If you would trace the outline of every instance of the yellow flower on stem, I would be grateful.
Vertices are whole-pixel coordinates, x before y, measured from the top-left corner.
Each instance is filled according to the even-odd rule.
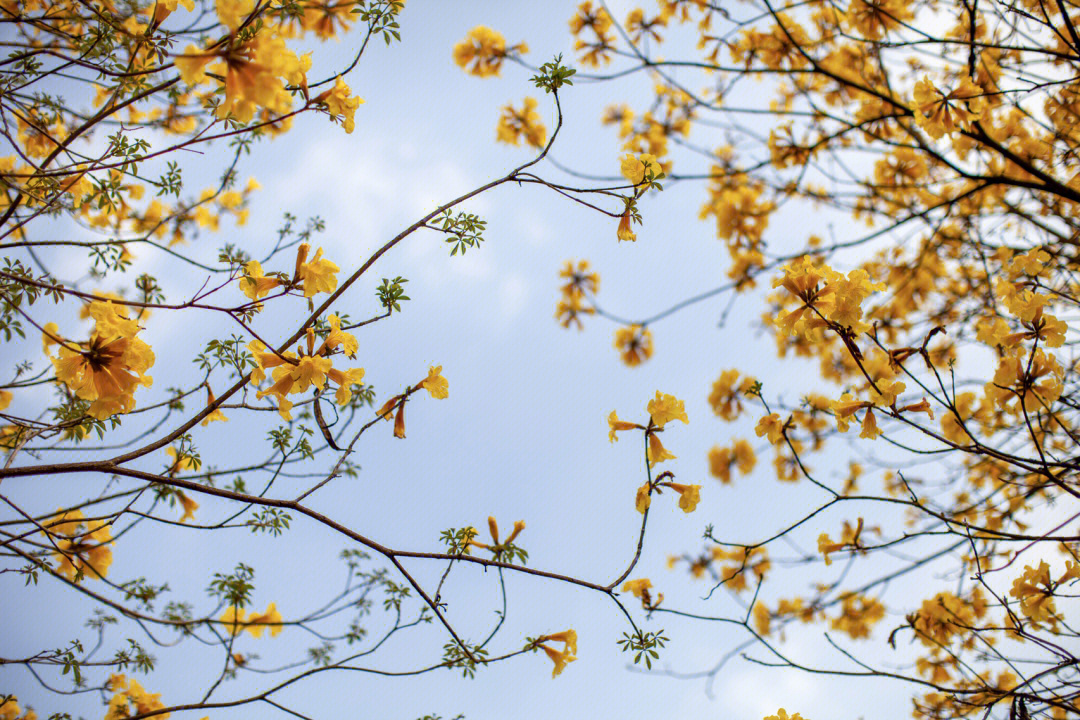
[[[437,399],[444,399],[448,397],[448,380],[441,375],[442,369],[442,365],[429,367],[428,376],[416,386],[417,390],[422,388],[427,390],[432,398]]]
[[[169,15],[177,9],[178,5],[182,5],[187,11],[194,11],[194,0],[157,0],[154,7],[154,20],[155,24],[159,24],[165,20]]]
[[[622,587],[622,592],[631,592],[636,598],[643,598],[649,589],[653,587],[651,581],[647,578],[639,578],[641,579],[630,580],[626,581]]]
[[[330,314],[327,319],[331,329],[319,350],[316,354],[322,355],[334,350],[340,346],[342,352],[350,358],[354,358],[358,350],[358,340],[351,334],[341,329],[340,318],[336,315]]]
[[[65,383],[80,399],[92,401],[87,413],[101,421],[115,414],[128,412],[135,407],[134,393],[138,385],[149,387],[153,379],[144,373],[156,362],[151,347],[135,336],[141,329],[136,321],[118,315],[113,302],[90,302],[90,314],[96,322],[88,342],[78,343],[65,340],[59,335],[57,326],[53,323],[45,325],[43,335],[43,347],[53,364],[58,382]],[[51,355],[51,345],[59,345],[57,357]]]
[[[780,420],[778,413],[772,413],[759,420],[755,429],[755,434],[759,437],[767,435],[769,442],[773,444],[779,443],[783,436],[784,422]]]
[[[405,403],[401,402],[398,407],[394,422],[394,438],[405,439],[405,432],[404,411]]]
[[[299,246],[296,264],[296,279],[303,282],[304,296],[310,298],[319,292],[332,293],[337,287],[336,273],[341,269],[331,261],[322,258],[323,249],[319,248],[310,262],[305,262],[310,247],[308,243],[303,243]]]
[[[5,410],[10,404],[14,395],[10,391],[4,390],[0,390],[0,411]]]
[[[654,179],[663,175],[663,171],[656,157],[651,154],[645,153],[636,157],[628,152],[622,159],[620,165],[620,171],[625,178],[635,185],[641,185],[650,175]]]
[[[577,643],[578,637],[576,631],[572,629],[544,636],[538,638],[538,642],[550,641],[559,642],[563,642],[572,655],[576,655],[577,651]]]
[[[354,114],[359,105],[365,102],[362,98],[355,96],[350,96],[351,90],[339,75],[333,88],[322,93],[314,99],[314,103],[324,104],[333,117],[341,116],[343,120],[343,127],[347,134],[351,134],[355,128]]]
[[[189,44],[183,54],[174,56],[174,62],[184,83],[192,87],[199,85],[211,77],[224,86],[225,97],[214,114],[218,119],[225,119],[231,115],[240,122],[250,122],[259,107],[278,115],[285,115],[291,110],[292,98],[284,83],[298,87],[306,83],[305,73],[310,67],[310,56],[299,57],[287,47],[285,41],[266,28],[242,41],[234,34],[219,42],[213,42],[205,48]]]
[[[681,420],[684,424],[688,424],[688,420],[684,406],[684,402],[671,395],[656,391],[655,398],[649,401],[647,408],[654,426],[661,429],[669,420]]]
[[[194,458],[190,455],[179,452],[174,446],[168,446],[165,451],[173,459],[165,473],[172,478],[181,471],[195,469]]]
[[[505,540],[504,544],[509,544],[525,529],[526,523],[522,520],[516,521],[510,535]],[[576,644],[574,651],[576,655]]]
[[[573,656],[567,647],[561,652],[542,644],[537,646],[544,650],[548,657],[553,661],[554,665],[552,673],[552,679],[562,673],[568,663],[576,660],[577,658]]]
[[[352,386],[361,384],[365,373],[364,368],[352,368],[346,371],[342,371],[335,368],[330,368],[326,374],[328,379],[339,386],[335,394],[335,399],[338,404],[342,406],[347,405],[353,395]]]
[[[252,614],[248,616],[245,629],[253,636],[257,638],[261,637],[264,630],[269,629],[271,637],[276,637],[282,630],[282,617],[276,608],[276,603],[270,603],[264,613],[260,614]]]
[[[387,420],[389,419],[399,401],[403,399],[404,395],[396,395],[388,400],[376,411],[376,415],[382,419]]]
[[[620,221],[617,230],[617,240],[635,242],[636,240],[636,235],[633,231],[631,226],[632,216],[630,209],[628,207],[620,217]]]
[[[639,513],[644,514],[651,504],[651,486],[649,483],[645,483],[637,489],[635,497],[635,507]]]
[[[177,491],[177,497],[182,506],[184,511],[180,521],[182,524],[189,520],[193,520],[195,511],[199,508],[199,504],[188,496],[182,491]]]
[[[609,415],[608,419],[609,429],[609,442],[614,442],[618,440],[616,433],[622,431],[633,429],[645,429],[644,426],[634,423],[619,420],[614,409]]]
[[[286,362],[286,358],[296,359],[295,353],[287,352],[282,356],[270,351],[260,340],[254,340],[247,345],[247,349],[252,354],[257,366],[251,371],[250,384],[258,386],[266,377],[266,370],[276,367]]]
[[[865,413],[860,434],[860,438],[869,439],[876,439],[881,433],[876,421],[872,408],[868,408]]]
[[[648,445],[647,456],[648,464],[652,466],[667,460],[676,458],[677,457],[665,449],[660,441],[658,435],[654,432],[648,432]]]
[[[272,289],[281,285],[282,281],[278,277],[266,277],[259,261],[252,260],[245,264],[244,268],[245,274],[238,282],[240,290],[251,300],[258,300],[266,296]]]
[[[678,503],[679,507],[686,513],[693,512],[700,501],[700,485],[686,485],[675,483],[666,482],[661,484],[677,492],[680,496]]]
[[[228,421],[228,419],[220,408],[216,408],[200,422],[200,426],[207,426],[210,422],[219,421]],[[215,400],[215,396],[208,384],[206,387],[208,396],[207,403],[208,407],[214,404]]]
[[[333,368],[330,358],[307,356],[301,356],[295,364],[283,364],[274,369],[273,376],[275,383],[270,387],[257,393],[259,399],[271,394],[276,395],[280,401],[284,401],[286,395],[303,393],[313,386],[321,390],[325,387],[326,373]]]
[[[984,90],[973,82],[970,77],[963,77],[958,86],[947,94],[936,88],[931,80],[927,77],[916,82],[913,93],[916,108],[915,115],[916,122],[934,139],[938,139],[946,134],[953,133],[979,119],[986,104]]]

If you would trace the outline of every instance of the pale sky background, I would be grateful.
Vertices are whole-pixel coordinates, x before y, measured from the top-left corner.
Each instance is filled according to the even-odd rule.
[[[664,568],[667,553],[698,552],[706,523],[727,539],[752,541],[770,534],[824,499],[806,484],[781,484],[771,477],[771,452],[762,453],[756,473],[724,488],[707,475],[709,447],[752,435],[752,422],[730,426],[714,417],[706,401],[711,383],[727,367],[747,369],[766,380],[766,391],[793,402],[806,390],[802,365],[776,362],[773,341],[755,328],[762,307],[754,297],[740,299],[723,329],[717,326],[727,295],[698,304],[653,327],[656,355],[638,369],[623,366],[612,346],[615,324],[587,317],[585,332],[563,330],[553,319],[562,262],[586,257],[601,276],[599,302],[622,317],[641,317],[726,282],[727,254],[709,222],[695,220],[704,188],[676,184],[640,203],[645,219],[634,244],[616,242],[615,222],[536,187],[502,187],[462,206],[489,221],[484,246],[454,258],[435,233],[417,233],[383,257],[337,306],[358,319],[378,313],[373,291],[382,277],[406,276],[411,298],[401,314],[360,331],[358,361],[383,400],[439,363],[450,384],[447,401],[418,397],[407,408],[407,441],[394,440],[388,423],[365,434],[358,446],[359,478],[340,479],[311,498],[312,506],[374,539],[400,549],[436,550],[440,530],[498,519],[505,533],[518,518],[529,524],[519,543],[531,553],[529,565],[606,583],[621,573],[633,551],[640,515],[633,509],[634,490],[645,480],[638,437],[608,444],[606,416],[613,408],[626,420],[644,420],[646,403],[658,389],[684,399],[691,424],[670,425],[663,442],[679,459],[665,464],[679,482],[703,485],[701,506],[690,516],[678,510],[670,493],[655,499],[641,564],[630,577],[650,577],[670,606],[712,614],[737,612],[738,603],[722,591],[703,601],[709,586]],[[376,248],[435,206],[499,175],[529,157],[528,150],[493,143],[499,107],[535,95],[550,131],[555,116],[550,101],[528,81],[530,73],[508,63],[494,80],[466,76],[451,60],[452,46],[480,23],[532,48],[527,60],[538,65],[560,52],[576,66],[567,25],[574,2],[447,2],[410,0],[401,18],[403,41],[387,49],[377,41],[346,82],[364,99],[351,136],[319,116],[303,117],[286,137],[259,145],[239,166],[240,178],[255,175],[265,188],[252,198],[250,223],[195,242],[191,251],[212,261],[220,244],[231,240],[258,257],[270,246],[282,212],[324,217],[328,229],[315,240],[347,275]],[[480,719],[671,717],[758,720],[782,707],[810,718],[909,718],[911,688],[892,682],[839,680],[731,661],[712,683],[633,671],[615,644],[627,626],[615,605],[596,592],[509,573],[509,619],[490,647],[497,654],[519,648],[525,636],[577,628],[580,658],[554,681],[547,657],[531,654],[484,669],[471,681],[444,670],[410,679],[327,672],[280,695],[292,708],[312,716],[411,720],[429,713]],[[139,528],[117,547],[110,578],[145,576],[210,609],[203,591],[211,575],[246,561],[256,569],[255,609],[274,601],[286,618],[318,606],[340,586],[342,538],[297,517],[292,530],[277,540],[240,530],[209,535],[171,527]],[[622,148],[613,131],[598,123],[604,105],[623,100],[641,109],[651,85],[639,74],[611,84],[577,83],[562,94],[566,125],[550,156],[581,171],[615,175]],[[81,627],[87,607],[48,578],[26,591],[17,577],[0,576],[4,656],[13,657],[91,634]],[[634,618],[672,638],[657,667],[677,673],[701,673],[746,637],[736,628],[659,615],[647,622],[636,608]],[[153,649],[159,668],[139,682],[169,705],[193,701],[222,664],[221,650],[191,645],[185,650]],[[187,316],[158,312],[142,335],[157,352],[158,389],[199,377],[186,350],[216,335]],[[494,574],[457,566],[444,592],[450,620],[474,642],[487,633],[500,606]],[[205,461],[219,467],[262,455],[265,433],[276,420],[198,427],[193,434]],[[371,659],[374,667],[401,671],[438,661],[446,634],[436,624],[393,639]],[[56,709],[98,718],[105,712],[96,693],[56,707],[23,668],[0,667],[0,687],[46,716]],[[85,477],[8,480],[3,492],[45,511],[85,491]],[[276,639],[238,638],[237,650],[261,655],[257,668],[294,658],[317,640],[292,628]],[[827,219],[787,214],[775,220],[767,235],[776,248],[799,245],[810,232],[827,233]],[[181,298],[205,278],[142,250],[139,261],[158,274],[170,298]],[[815,631],[791,633],[787,648],[805,663],[851,668]],[[810,578],[776,569],[764,597],[769,601],[805,593]],[[317,48],[312,77],[319,77],[352,51],[348,39]],[[214,699],[229,699],[268,685],[272,678],[249,674],[223,685]],[[201,187],[198,173],[219,173],[222,156],[192,157],[188,193]],[[847,514],[832,513],[797,536],[808,549],[821,531],[836,532]],[[266,705],[209,713],[211,718],[286,717]],[[431,590],[443,565],[416,561],[409,565]],[[292,331],[268,314],[257,325],[272,338]],[[200,520],[218,519],[226,507],[201,497]],[[878,626],[876,645],[904,619],[895,615]],[[846,475],[846,455],[834,468],[816,467],[825,479]],[[137,628],[108,635],[117,648]],[[693,139],[711,147],[723,140],[700,132]],[[281,256],[266,269],[284,269],[292,259]],[[630,3],[612,3],[615,16],[624,17]],[[548,178],[564,177],[546,163],[539,170]],[[842,223],[834,228],[840,238],[857,230]],[[142,466],[160,470],[164,454]],[[274,492],[286,498],[299,480]],[[840,641],[860,653],[868,644]]]

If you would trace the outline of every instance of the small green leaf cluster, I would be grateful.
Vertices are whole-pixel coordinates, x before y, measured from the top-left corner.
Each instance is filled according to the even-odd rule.
[[[623,632],[623,639],[617,641],[623,652],[635,652],[633,662],[638,665],[644,660],[647,668],[651,669],[651,662],[659,657],[658,648],[663,648],[669,639],[662,635],[663,629],[658,632],[645,632],[638,629],[633,635]]]
[[[382,284],[377,288],[376,292],[380,303],[388,312],[401,311],[400,302],[411,300],[408,296],[404,294],[403,284],[409,281],[399,275],[392,280],[385,278],[382,279]]]
[[[478,247],[480,243],[484,241],[483,233],[486,228],[486,222],[477,215],[463,211],[454,216],[450,210],[446,208],[440,218],[435,220],[435,228],[448,235],[444,242],[451,244],[451,257],[460,252],[463,256],[468,248]]]
[[[561,87],[574,85],[570,78],[577,73],[575,69],[562,65],[562,55],[558,54],[551,62],[543,64],[539,69],[539,74],[529,79],[539,88],[543,88],[548,93],[557,92]]]

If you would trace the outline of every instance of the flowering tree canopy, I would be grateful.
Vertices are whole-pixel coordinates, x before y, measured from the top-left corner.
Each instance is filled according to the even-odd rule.
[[[470,679],[497,665],[542,661],[553,677],[574,675],[582,627],[551,626],[513,637],[506,623],[516,578],[600,598],[625,630],[606,641],[640,672],[666,676],[681,647],[665,634],[665,624],[730,630],[698,676],[712,680],[733,663],[901,687],[911,703],[886,715],[925,718],[1068,718],[1080,713],[1075,595],[1080,572],[1076,323],[1080,226],[1080,5],[1074,0],[661,1],[639,8],[585,0],[557,20],[566,45],[535,51],[482,24],[438,51],[464,88],[498,77],[520,83],[521,95],[484,115],[506,154],[505,169],[464,190],[457,187],[373,247],[358,249],[317,216],[303,223],[289,209],[273,237],[253,237],[244,227],[275,212],[244,167],[294,136],[362,133],[372,53],[425,24],[423,3],[400,0],[7,0],[0,2],[7,53],[1,76],[0,317],[6,376],[0,379],[0,567],[5,619],[33,648],[0,651],[0,718],[99,716],[111,719],[263,712],[320,717],[307,698],[352,675],[426,676],[450,669]],[[476,494],[476,516],[429,535],[407,522],[417,499],[396,476],[366,474],[371,445],[432,443],[409,428],[458,401],[453,368],[436,358],[412,358],[391,340],[417,297],[439,291],[374,269],[408,245],[437,239],[449,266],[489,250],[483,203],[529,193],[607,229],[572,246],[573,260],[536,272],[547,287],[558,276],[555,318],[572,346],[603,332],[609,365],[641,378],[666,353],[692,356],[701,334],[748,335],[732,318],[748,319],[773,352],[700,378],[702,417],[684,394],[633,385],[635,404],[563,402],[543,432],[557,434],[568,411],[594,419],[595,444],[636,464],[604,490],[635,524],[602,576],[525,546],[546,533],[530,518],[477,525],[497,498]],[[634,252],[673,231],[712,234],[725,255],[710,286],[694,288],[647,267],[632,308],[600,288],[638,271]],[[290,563],[339,581],[338,589],[291,607],[262,588],[307,585]],[[741,487],[773,503],[744,537],[709,514],[739,506]],[[371,511],[367,528],[319,497],[348,482]],[[722,321],[678,341],[658,331],[705,306]],[[559,150],[572,132],[611,146],[606,166]],[[467,574],[498,593],[494,621],[453,584]],[[571,116],[567,96],[627,93],[594,118]],[[658,512],[705,528],[694,547],[654,529]],[[496,356],[483,371],[507,374],[541,398],[536,368],[504,368]],[[160,667],[172,657],[200,670],[174,694]],[[567,503],[579,482],[554,479],[542,491]],[[29,611],[40,596],[56,607],[54,629]],[[376,521],[402,511],[408,542]],[[621,267],[582,258],[602,247],[626,259]],[[713,449],[693,460],[685,448],[706,434]],[[698,217],[673,212],[669,198],[687,198]],[[672,573],[645,576],[658,551]],[[275,558],[273,579],[248,558]],[[572,554],[590,558],[593,538],[581,538]],[[390,356],[394,373],[372,372],[372,362]],[[307,533],[319,533],[320,550],[301,549]],[[764,720],[803,720],[781,708]],[[536,435],[549,457],[565,449]],[[517,423],[517,407],[496,422]]]

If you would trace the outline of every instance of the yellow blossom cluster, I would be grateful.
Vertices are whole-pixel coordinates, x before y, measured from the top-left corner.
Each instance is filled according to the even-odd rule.
[[[640,325],[630,325],[616,329],[614,344],[615,348],[619,351],[622,362],[631,367],[638,366],[651,357],[653,353],[652,333],[648,328]]]
[[[218,620],[229,634],[234,637],[246,630],[255,638],[261,638],[264,631],[269,630],[271,636],[275,637],[280,634],[283,629],[283,619],[276,607],[276,603],[270,603],[264,613],[253,613],[249,614],[241,607],[233,605],[228,607]]]
[[[130,412],[135,406],[134,393],[138,386],[150,386],[153,379],[144,373],[154,364],[155,358],[150,346],[136,336],[142,329],[136,320],[129,318],[127,306],[113,302],[96,301],[89,303],[89,315],[96,322],[87,341],[79,342],[68,340],[61,336],[56,322],[44,325],[42,337],[44,351],[53,364],[58,382],[64,384],[79,399],[90,401],[87,413],[98,419],[105,419],[115,414]],[[51,351],[53,346],[58,346],[55,357]]]
[[[24,714],[18,704],[16,695],[0,696],[4,698],[0,705],[0,720],[37,720],[38,716],[32,709],[27,709]]]
[[[105,720],[121,720],[132,716],[153,713],[155,717],[165,720],[170,717],[170,713],[156,713],[166,706],[160,701],[160,693],[153,694],[146,692],[138,681],[133,678],[128,678],[122,674],[114,674],[109,677],[106,688],[113,693],[109,701]]]
[[[261,108],[279,116],[290,113],[293,99],[285,84],[298,87],[306,83],[306,73],[311,67],[310,54],[300,57],[287,47],[284,39],[270,26],[252,34],[241,34],[255,8],[255,0],[216,0],[217,19],[231,32],[227,37],[210,42],[205,48],[189,44],[184,53],[174,57],[176,66],[184,83],[189,87],[195,88],[211,79],[219,83],[226,95],[214,113],[221,120],[231,116],[243,123],[250,122],[256,111]]]
[[[556,677],[563,672],[568,663],[576,660],[578,635],[575,630],[569,629],[565,631],[541,636],[535,640],[535,647],[541,648],[553,663],[552,678]],[[551,647],[547,642],[562,642],[564,646],[561,651]]]
[[[465,39],[456,44],[453,49],[453,58],[456,64],[472,75],[483,77],[497,76],[506,57],[511,54],[524,54],[528,52],[528,47],[524,42],[507,48],[505,38],[500,33],[485,26],[477,26],[470,30]]]
[[[526,144],[537,149],[543,148],[547,140],[546,130],[536,109],[538,105],[537,100],[531,97],[525,97],[521,110],[515,109],[511,103],[503,107],[496,129],[496,137],[497,141],[517,146],[523,138]]]
[[[594,306],[583,304],[587,298],[596,294],[599,283],[599,276],[595,271],[591,271],[589,262],[585,259],[576,263],[567,260],[558,276],[566,281],[560,288],[561,297],[557,304],[556,317],[565,329],[574,323],[580,331],[584,327],[579,315],[591,315],[596,313]]]
[[[405,439],[404,407],[410,395],[422,389],[427,390],[430,396],[435,399],[444,399],[448,397],[448,380],[442,376],[442,365],[429,367],[428,376],[404,393],[393,396],[382,405],[376,412],[377,417],[388,420],[393,413],[394,417],[394,437],[401,439]]]
[[[605,8],[599,4],[594,6],[592,0],[585,0],[579,4],[575,14],[569,22],[570,31],[575,38],[574,49],[581,52],[580,59],[583,64],[594,68],[609,62],[614,51],[615,37],[613,33],[613,21]]]

